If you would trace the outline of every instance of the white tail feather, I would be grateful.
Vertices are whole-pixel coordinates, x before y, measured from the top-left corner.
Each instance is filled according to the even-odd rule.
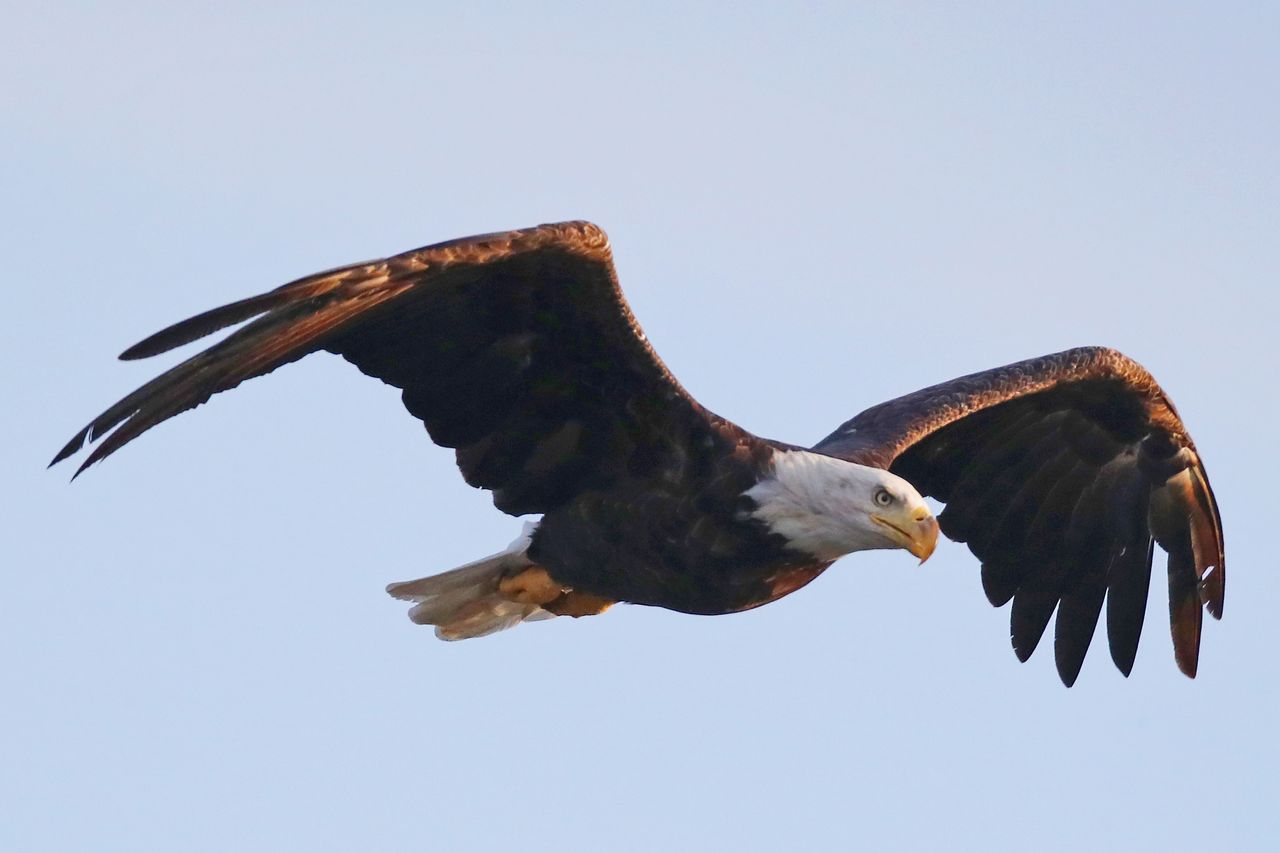
[[[444,640],[457,640],[483,636],[515,626],[521,622],[550,618],[554,615],[535,605],[510,601],[498,594],[498,583],[504,575],[532,565],[526,554],[535,523],[526,523],[522,533],[506,550],[443,573],[415,580],[387,585],[387,592],[396,598],[416,602],[409,612],[410,619],[417,624],[436,625],[436,636]]]

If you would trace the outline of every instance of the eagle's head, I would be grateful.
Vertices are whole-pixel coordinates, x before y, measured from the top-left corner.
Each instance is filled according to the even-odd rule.
[[[925,500],[909,482],[885,470],[860,465],[821,454],[800,450],[775,452],[771,472],[745,493],[757,506],[750,515],[787,540],[788,546],[826,562],[859,550],[903,548],[924,562],[933,553],[939,532],[938,524]]]

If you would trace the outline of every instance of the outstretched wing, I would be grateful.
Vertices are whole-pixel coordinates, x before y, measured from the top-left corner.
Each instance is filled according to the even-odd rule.
[[[1168,554],[1169,607],[1176,662],[1188,677],[1196,674],[1202,621],[1201,602],[1216,619],[1222,615],[1225,579],[1224,544],[1219,513],[1204,467],[1172,403],[1147,371],[1118,351],[1092,347],[1070,350],[955,379],[879,405],[857,415],[816,446],[817,451],[893,471],[947,505],[938,522],[948,538],[965,543],[982,562],[982,581],[989,600],[998,607],[1012,599],[1011,640],[1018,657],[1025,661],[1035,649],[1056,606],[1055,655],[1058,672],[1067,686],[1075,682],[1106,597],[1109,648],[1116,666],[1127,675],[1131,671],[1144,618],[1154,539]]]
[[[124,359],[152,356],[247,319],[252,322],[133,392],[97,417],[56,455],[55,463],[101,438],[77,474],[157,424],[247,380],[321,349],[339,353],[366,373],[402,389],[405,408],[424,422],[434,442],[457,449],[458,463],[468,483],[494,491],[495,505],[511,514],[545,512],[589,488],[603,488],[621,474],[639,475],[679,457],[685,444],[711,434],[711,416],[686,395],[649,346],[619,290],[606,235],[592,223],[572,222],[442,243],[389,258],[309,276],[262,295],[217,308],[169,327],[122,353]]]

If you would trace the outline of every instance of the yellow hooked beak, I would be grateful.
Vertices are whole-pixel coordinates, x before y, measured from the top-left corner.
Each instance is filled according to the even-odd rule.
[[[872,520],[887,529],[893,539],[899,542],[900,546],[907,550],[923,564],[935,550],[939,533],[939,526],[936,519],[926,507],[921,506],[914,509],[887,515],[871,515]]]

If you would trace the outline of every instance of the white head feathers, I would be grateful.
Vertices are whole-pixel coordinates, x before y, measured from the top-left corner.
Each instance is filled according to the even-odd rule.
[[[885,470],[860,465],[818,453],[796,450],[775,452],[773,473],[744,493],[758,505],[751,515],[788,540],[789,546],[824,561],[833,560],[853,551],[905,547],[874,515],[918,519],[932,517],[922,496],[905,480]]]

